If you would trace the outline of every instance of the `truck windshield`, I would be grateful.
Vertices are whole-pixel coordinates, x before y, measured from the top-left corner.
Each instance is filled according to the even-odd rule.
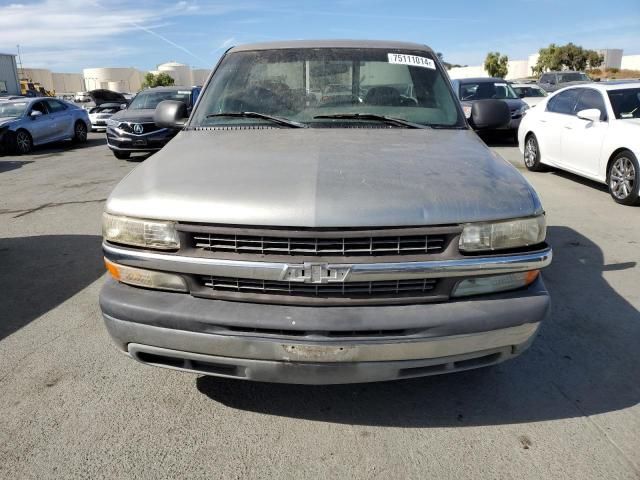
[[[565,83],[577,81],[585,81],[587,82],[591,80],[586,74],[577,72],[573,72],[569,73],[562,73],[558,74],[558,83]]]
[[[188,107],[190,104],[190,100],[191,90],[177,90],[173,91],[169,90],[170,91],[144,91],[138,94],[133,100],[128,108],[129,110],[148,109],[155,109],[159,102],[166,100],[176,100],[184,102]]]
[[[190,126],[265,124],[265,119],[234,116],[211,116],[216,114],[250,112],[265,114],[314,126],[331,127],[360,122],[371,123],[373,117],[366,118],[365,114],[381,115],[424,125],[457,128],[466,126],[464,120],[446,79],[430,53],[425,51],[400,51],[396,49],[328,48],[284,49],[262,50],[231,53],[223,59],[206,89],[192,117]],[[343,115],[339,118],[326,118],[337,114],[359,114],[363,116]]]

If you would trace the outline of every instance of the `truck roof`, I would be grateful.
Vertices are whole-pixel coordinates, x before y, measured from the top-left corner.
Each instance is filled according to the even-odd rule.
[[[392,49],[417,50],[433,53],[432,49],[425,45],[409,42],[370,40],[293,40],[291,41],[281,41],[254,43],[236,46],[231,48],[230,52],[297,48],[369,48]]]

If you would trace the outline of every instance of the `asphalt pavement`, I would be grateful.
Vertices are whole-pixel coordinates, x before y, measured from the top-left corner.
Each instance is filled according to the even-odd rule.
[[[104,134],[91,134],[87,146],[54,145],[25,156],[0,157],[0,479],[47,478],[432,478],[639,479],[640,470],[640,208],[615,205],[604,186],[557,171],[531,174],[525,170],[515,145],[495,143],[491,147],[523,172],[539,193],[548,214],[548,236],[556,257],[543,276],[552,297],[552,312],[531,349],[517,359],[488,369],[389,383],[334,386],[273,385],[210,378],[144,366],[115,351],[100,318],[97,297],[105,278],[100,249],[100,223],[103,204],[113,186],[139,163],[115,159],[105,146]]]

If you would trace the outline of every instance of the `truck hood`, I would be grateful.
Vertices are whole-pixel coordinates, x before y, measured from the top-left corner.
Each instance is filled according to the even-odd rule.
[[[146,160],[117,185],[108,200],[106,210],[111,213],[136,217],[192,222],[268,226],[331,227],[408,226],[447,224],[513,218],[541,213],[542,209],[533,189],[515,167],[492,153],[471,130],[348,129],[281,129],[275,128],[229,130],[209,129],[182,131],[159,152]]]

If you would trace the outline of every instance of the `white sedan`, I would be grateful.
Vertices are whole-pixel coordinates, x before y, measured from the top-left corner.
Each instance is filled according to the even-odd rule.
[[[523,153],[526,167],[533,171],[543,170],[546,164],[608,185],[610,193],[616,202],[627,205],[634,205],[639,200],[640,170],[638,159],[640,155],[640,82],[608,82],[581,85],[565,88],[544,99],[539,105],[527,112],[520,125],[518,133],[519,149]]]

